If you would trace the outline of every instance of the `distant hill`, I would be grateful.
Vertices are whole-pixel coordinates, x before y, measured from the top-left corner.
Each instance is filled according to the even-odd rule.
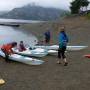
[[[2,15],[8,13],[8,11],[0,11],[0,15]]]
[[[64,15],[67,11],[61,9],[51,8],[46,8],[39,6],[25,5],[27,6],[24,6],[20,8],[16,8],[9,12],[2,15],[0,15],[0,18],[6,18],[19,19],[34,20],[55,20],[61,17],[62,15],[63,17],[63,13]]]

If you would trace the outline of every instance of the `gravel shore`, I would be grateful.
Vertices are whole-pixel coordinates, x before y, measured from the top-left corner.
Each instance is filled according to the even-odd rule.
[[[90,21],[82,17],[77,17],[75,18],[67,18],[62,21],[63,22],[58,22],[58,26],[60,23],[60,25],[64,24],[66,27],[66,31],[69,37],[69,45],[85,45],[89,47],[85,49],[85,50],[69,52],[66,53],[68,62],[69,62],[68,66],[64,66],[63,63],[59,65],[60,64],[56,64],[57,58],[58,60],[57,55],[49,55],[42,58],[38,58],[45,61],[45,63],[39,66],[33,66],[27,65],[20,63],[16,62],[6,63],[3,58],[0,58],[0,78],[3,78],[6,82],[4,85],[0,86],[0,90],[38,90],[89,90],[90,88],[90,60],[82,56],[85,54],[89,54],[90,52],[90,31]],[[21,26],[20,28],[24,28],[26,33],[32,33],[37,36],[38,39],[40,39],[39,36],[43,34],[41,33],[44,33],[47,27],[51,28],[52,32],[52,44],[57,44],[57,28],[56,30],[57,24],[55,23],[49,23],[47,24],[33,24]]]

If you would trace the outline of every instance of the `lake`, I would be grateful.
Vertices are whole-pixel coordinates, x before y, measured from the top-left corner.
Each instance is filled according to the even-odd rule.
[[[20,30],[20,29],[8,26],[0,26],[0,46],[6,43],[13,41],[15,41],[19,43],[20,41],[24,41],[25,44],[34,45],[36,44],[38,40],[37,39],[35,36],[30,33],[26,34],[28,33],[25,33],[25,30]],[[36,43],[35,41],[36,39]]]
[[[1,19],[0,17],[0,24],[24,24],[37,23],[42,23],[46,21],[33,20],[27,20],[15,19]]]

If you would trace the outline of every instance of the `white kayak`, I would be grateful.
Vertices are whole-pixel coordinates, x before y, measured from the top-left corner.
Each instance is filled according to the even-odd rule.
[[[28,57],[16,54],[13,54],[9,56],[10,61],[11,60],[20,62],[31,65],[39,65],[44,63],[44,61],[36,59],[35,59]],[[5,57],[5,55],[0,49],[0,56]]]
[[[28,48],[24,51],[21,52],[17,49],[13,48],[13,50],[15,53],[27,56],[38,57],[43,57],[47,55],[48,54],[47,50],[41,48],[37,48],[33,50],[31,50]]]
[[[49,50],[58,50],[59,46],[60,45],[53,45],[49,46],[34,46],[34,48],[41,48]],[[89,46],[67,46],[67,51],[75,51],[84,49],[88,47]]]
[[[59,52],[56,50],[48,50],[48,54],[57,54]]]
[[[48,50],[48,54],[51,55],[57,55],[58,54],[58,50]],[[65,53],[67,52],[66,50]]]

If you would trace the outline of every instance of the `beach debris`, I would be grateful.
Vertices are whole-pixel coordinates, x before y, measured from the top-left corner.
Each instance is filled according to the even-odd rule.
[[[1,79],[0,80],[0,85],[1,85],[5,84],[5,80]]]

